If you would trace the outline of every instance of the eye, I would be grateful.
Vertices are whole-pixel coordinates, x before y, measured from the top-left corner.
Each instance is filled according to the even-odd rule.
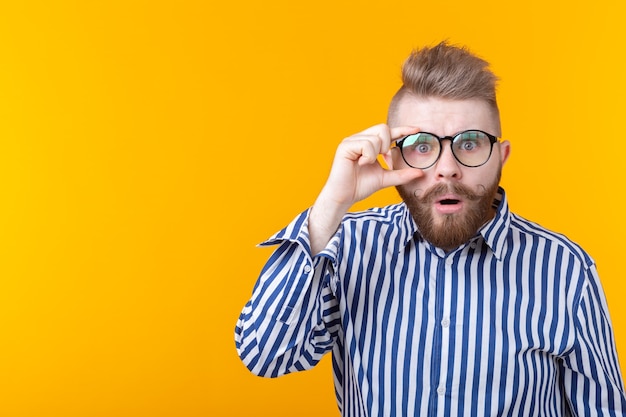
[[[426,143],[419,143],[414,145],[414,150],[419,153],[428,153],[431,149],[431,145]]]
[[[474,149],[478,146],[476,142],[469,140],[463,140],[460,145],[460,149],[466,151],[470,151]]]
[[[455,138],[454,145],[455,149],[464,152],[474,152],[479,151],[479,149],[488,145],[489,141],[488,137],[483,133],[479,131],[466,131]]]
[[[432,135],[425,133],[419,133],[406,137],[402,145],[404,151],[407,152],[421,155],[430,153],[434,151],[435,147],[438,143],[436,139]]]

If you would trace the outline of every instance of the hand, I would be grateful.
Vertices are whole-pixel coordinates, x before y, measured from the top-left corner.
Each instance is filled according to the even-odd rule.
[[[379,164],[378,155],[386,155],[390,160],[391,156],[391,142],[418,131],[415,127],[402,127],[390,128],[385,124],[380,124],[372,127],[343,140],[337,149],[329,177],[320,196],[335,202],[338,206],[346,210],[355,203],[364,199],[377,191],[387,187],[404,184],[423,175],[421,170],[409,168],[390,170],[385,169]]]
[[[423,175],[421,170],[410,168],[395,169],[389,170],[382,167],[377,157],[384,154],[387,160],[391,160],[391,142],[419,130],[414,127],[402,127],[390,128],[385,124],[380,124],[372,127],[343,140],[337,149],[331,170],[326,183],[312,208],[309,219],[309,232],[311,243],[311,249],[314,255],[322,250],[335,232],[347,210],[355,203],[366,198],[377,191],[387,187],[405,184]]]

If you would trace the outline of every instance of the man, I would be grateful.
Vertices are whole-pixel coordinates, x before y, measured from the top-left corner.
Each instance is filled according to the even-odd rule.
[[[313,367],[324,354],[332,350],[336,397],[343,416],[570,416],[623,415],[626,402],[607,306],[593,260],[576,243],[510,212],[504,190],[499,185],[501,170],[510,153],[510,143],[502,140],[495,90],[496,78],[485,62],[465,49],[443,43],[414,51],[403,66],[403,85],[391,101],[387,125],[377,125],[344,140],[338,147],[329,177],[313,206],[263,245],[279,245],[264,269],[240,317],[235,333],[237,350],[243,362],[255,374],[272,377]],[[388,186],[396,186],[404,202],[363,212],[346,213],[354,203]],[[378,156],[382,156],[389,169],[382,168]]]

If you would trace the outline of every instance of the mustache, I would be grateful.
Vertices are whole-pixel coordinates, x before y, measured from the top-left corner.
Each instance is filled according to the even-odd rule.
[[[432,187],[419,197],[419,201],[425,203],[431,203],[437,200],[440,196],[451,193],[463,197],[468,200],[473,201],[479,200],[485,195],[487,191],[485,187],[481,185],[482,193],[474,192],[469,188],[461,184],[456,183],[450,184],[445,184],[438,184]]]

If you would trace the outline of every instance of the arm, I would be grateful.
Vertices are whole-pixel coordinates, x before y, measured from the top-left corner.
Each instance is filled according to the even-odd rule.
[[[337,229],[344,215],[353,204],[364,199],[377,191],[387,187],[405,184],[423,175],[422,171],[415,168],[393,169],[390,148],[392,141],[417,131],[415,127],[404,127],[390,128],[384,124],[374,126],[359,133],[344,139],[337,149],[328,179],[312,208],[309,221],[309,230],[311,245],[311,252],[316,255],[324,248]],[[379,163],[377,157],[384,154],[385,159],[392,169],[388,170],[383,168]]]
[[[308,212],[304,212],[288,226],[263,245],[280,244],[266,264],[253,291],[252,297],[241,313],[235,332],[236,347],[240,357],[249,370],[257,375],[272,377],[313,367],[332,346],[338,329],[338,314],[337,301],[331,291],[331,275],[329,267],[329,255],[312,258],[310,254],[307,231]]]
[[[422,171],[411,168],[396,170],[386,170],[378,163],[378,156],[383,154],[391,167],[390,147],[391,141],[416,131],[413,127],[390,128],[386,125],[377,125],[344,140],[337,149],[329,177],[310,211],[301,215],[269,242],[280,245],[266,264],[255,286],[252,297],[243,310],[235,331],[236,346],[241,359],[253,373],[266,376],[276,376],[314,366],[327,351],[331,350],[340,326],[338,304],[332,289],[335,268],[330,267],[338,261],[331,247],[324,251],[337,231],[344,215],[353,204],[383,188],[406,183],[422,175]]]
[[[576,331],[576,342],[572,351],[565,359],[564,385],[572,408],[575,415],[584,416],[609,415],[614,416],[626,414],[626,396],[619,365],[611,323],[605,297],[594,264],[587,272],[588,278],[582,291],[574,319]]]

